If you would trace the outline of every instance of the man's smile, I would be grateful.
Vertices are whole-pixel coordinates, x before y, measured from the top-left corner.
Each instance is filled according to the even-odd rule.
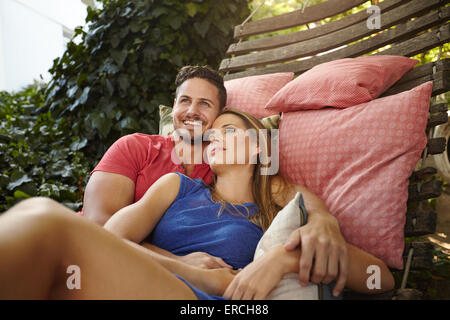
[[[183,123],[184,125],[191,126],[201,126],[203,125],[203,121],[199,120],[191,121],[193,120],[184,120]]]

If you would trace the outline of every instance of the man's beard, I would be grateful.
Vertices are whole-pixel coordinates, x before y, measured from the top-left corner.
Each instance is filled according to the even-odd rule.
[[[194,135],[196,134],[192,135],[192,136],[190,140],[191,145],[202,144],[203,142],[203,135]]]
[[[200,128],[199,132],[192,132],[189,130],[182,128],[180,129],[176,129],[175,132],[185,143],[188,143],[192,145],[198,145],[196,144],[202,145],[203,141],[203,134]]]

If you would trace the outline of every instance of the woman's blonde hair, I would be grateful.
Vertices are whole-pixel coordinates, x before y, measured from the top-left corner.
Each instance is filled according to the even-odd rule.
[[[258,157],[254,169],[252,181],[252,193],[259,210],[257,214],[249,217],[249,220],[259,226],[265,231],[267,229],[277,213],[281,208],[272,200],[271,181],[274,175],[267,175],[268,170],[267,169],[271,164],[267,161],[261,162],[261,157],[266,157],[265,160],[269,159],[271,153],[270,130],[260,131],[266,129],[260,121],[248,113],[235,109],[227,108],[219,115],[228,114],[232,114],[238,116],[246,123],[247,129],[252,129],[256,130],[259,149],[263,154]],[[213,200],[221,203],[222,205],[219,215],[220,215],[224,208],[231,213],[226,204],[215,191],[215,184],[216,180],[214,175],[213,182],[209,186]],[[232,206],[239,211],[234,204]],[[247,211],[248,214],[248,209],[244,207]]]

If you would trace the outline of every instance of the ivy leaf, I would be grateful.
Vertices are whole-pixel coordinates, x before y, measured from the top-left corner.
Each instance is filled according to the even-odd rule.
[[[4,175],[5,174],[0,174],[0,188],[3,188],[7,186],[9,181],[9,180],[8,176]]]
[[[122,129],[126,129],[137,130],[139,129],[139,125],[136,120],[131,117],[127,117],[120,122],[120,126]]]
[[[77,84],[78,86],[82,86],[83,84],[86,80],[88,76],[88,74],[87,73],[83,73],[78,77]]]
[[[160,8],[157,8],[153,10],[152,9],[151,15],[156,18],[157,18],[162,15],[168,13],[168,10],[167,9],[163,7],[158,7]]]
[[[14,197],[17,198],[21,199],[30,198],[31,196],[24,192],[19,190],[16,190],[14,193]]]
[[[76,109],[77,109],[79,105],[82,105],[86,103],[87,101],[90,90],[90,87],[86,87],[83,91],[80,97],[69,107],[69,111],[72,112]]]
[[[187,10],[187,12],[190,17],[194,17],[196,15],[197,11],[198,11],[197,6],[196,4],[190,2],[185,5]]]
[[[37,194],[37,190],[36,185],[32,182],[28,182],[30,183],[26,183],[20,186],[16,192],[19,192],[20,195],[22,193],[28,195],[29,197],[38,195]],[[14,195],[16,198],[16,193]]]
[[[72,172],[72,168],[67,160],[62,159],[57,161],[50,166],[48,176],[52,178],[66,177],[70,176]]]
[[[96,128],[102,137],[106,137],[108,134],[111,128],[113,123],[107,119],[103,113],[94,113],[93,115],[92,113],[91,123],[93,128]]]
[[[112,75],[116,74],[119,70],[118,66],[113,63],[112,59],[108,58],[103,62],[103,64],[99,69],[100,72],[105,73]]]
[[[74,85],[74,86],[70,88],[67,92],[67,97],[71,98],[74,97],[79,88],[77,85]]]
[[[122,66],[128,55],[128,50],[125,49],[121,50],[112,49],[111,51],[110,49],[110,53],[116,64],[119,68],[122,67]]]
[[[126,92],[130,85],[130,83],[127,76],[128,75],[122,74],[119,77],[119,88],[124,92]]]
[[[82,149],[86,146],[88,141],[87,138],[84,138],[80,140],[78,136],[77,139],[77,140],[73,142],[70,146],[70,149],[74,151],[77,151]]]
[[[4,134],[0,134],[0,144],[1,142],[6,143],[8,143],[13,140],[12,139],[10,136]]]
[[[176,16],[169,19],[169,24],[174,30],[178,30],[181,26],[182,22],[182,19],[178,16]]]
[[[22,172],[14,172],[11,177],[11,182],[8,184],[7,189],[11,191],[25,183],[33,181],[32,180],[26,173]]]
[[[201,22],[198,22],[194,23],[194,27],[195,29],[203,39],[209,30],[210,25],[210,21],[209,20],[205,20]]]
[[[172,60],[174,64],[181,67],[182,65],[183,67],[183,57],[180,55],[176,55],[174,56],[173,56]]]
[[[141,27],[141,23],[137,20],[132,20],[130,23],[130,30],[135,33],[139,31],[140,31]]]
[[[121,39],[119,35],[118,34],[114,34],[111,38],[110,41],[112,48],[117,48],[119,45],[121,41]]]
[[[106,89],[109,97],[111,97],[113,95],[114,91],[114,87],[110,80],[108,79],[107,78],[105,82],[106,84]]]

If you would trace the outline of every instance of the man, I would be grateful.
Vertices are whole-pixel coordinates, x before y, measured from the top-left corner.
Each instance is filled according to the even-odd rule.
[[[199,152],[203,155],[203,149],[208,143],[182,145],[191,151],[190,155],[185,153],[177,153],[178,161],[173,161],[172,154],[174,147],[179,150],[180,144],[186,144],[185,140],[173,142],[171,138],[137,133],[120,138],[110,148],[93,171],[85,191],[83,214],[101,226],[118,210],[139,200],[150,186],[160,177],[167,173],[177,171],[185,174],[192,178],[199,178],[210,184],[212,172],[207,163],[194,164],[193,155]],[[293,232],[287,248],[294,248],[301,244],[302,252],[300,263],[299,279],[301,284],[307,285],[309,281],[316,283],[328,283],[337,279],[336,288],[339,292],[345,286],[348,259],[344,240],[340,232],[337,221],[328,211],[322,200],[302,186],[296,186],[289,189],[285,199],[280,199],[279,204],[283,206],[292,198],[296,191],[302,192],[309,215],[308,224]],[[185,66],[178,74],[176,80],[176,94],[173,107],[173,116],[174,128],[187,130],[195,140],[201,137],[204,132],[211,127],[214,121],[226,104],[226,90],[221,76],[209,67]],[[205,268],[229,267],[222,259],[199,252],[180,257],[147,243],[141,243],[144,247],[174,259],[178,259],[190,264]]]

